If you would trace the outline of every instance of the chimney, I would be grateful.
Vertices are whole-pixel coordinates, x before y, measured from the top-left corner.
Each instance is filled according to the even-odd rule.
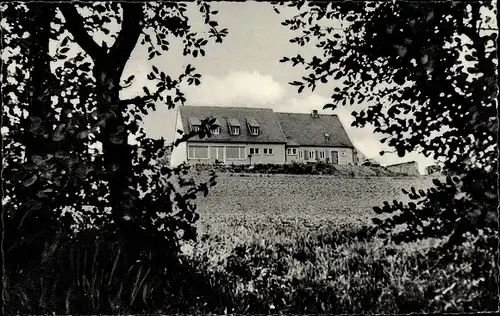
[[[319,117],[318,112],[317,110],[312,110],[311,116],[314,118],[318,118]]]

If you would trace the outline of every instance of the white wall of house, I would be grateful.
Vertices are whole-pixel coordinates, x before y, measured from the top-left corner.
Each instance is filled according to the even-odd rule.
[[[299,147],[287,147],[286,152],[286,162],[289,163],[296,162],[300,162],[301,160],[299,157]]]
[[[214,142],[201,142],[191,141],[187,144],[186,157],[189,164],[213,164],[217,160],[222,163],[227,164],[256,164],[258,163],[285,164],[285,144],[252,144],[240,143],[230,144],[223,142],[218,143]],[[251,159],[248,156],[251,152],[251,148],[253,152]]]
[[[287,155],[287,162],[290,163],[294,161],[297,162],[313,162],[320,161],[325,162],[334,163],[335,157],[332,161],[332,152],[337,152],[338,159],[337,164],[344,165],[350,164],[354,165],[354,156],[352,148],[336,147],[311,147],[299,147],[298,150],[297,155]],[[307,160],[305,158],[307,154]]]
[[[247,144],[247,155],[251,153],[251,149],[253,149],[253,153],[251,159],[251,164],[284,164],[286,159],[285,150],[285,144]]]

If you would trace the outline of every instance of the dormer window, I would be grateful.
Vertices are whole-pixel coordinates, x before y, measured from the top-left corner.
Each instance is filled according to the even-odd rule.
[[[254,136],[258,136],[260,133],[260,127],[256,120],[252,118],[248,118],[247,121],[248,127],[250,134]]]
[[[219,135],[221,132],[221,127],[219,126],[216,127],[212,129],[212,134],[215,135]]]
[[[200,131],[201,126],[201,122],[200,119],[192,117],[190,117],[189,120],[189,124],[191,128],[192,131],[196,132]]]
[[[212,125],[212,127],[211,131],[213,135],[219,135],[221,132],[221,125],[218,119],[215,119],[215,121]]]
[[[227,120],[229,121],[228,122],[229,128],[231,135],[240,135],[241,126],[238,120],[234,119],[235,118],[231,118]]]
[[[240,133],[240,127],[233,127],[235,126],[231,127],[231,134],[234,135],[239,135]]]

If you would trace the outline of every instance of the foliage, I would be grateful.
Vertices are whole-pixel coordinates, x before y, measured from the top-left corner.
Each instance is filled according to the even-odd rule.
[[[60,234],[55,239],[45,242],[44,258],[35,268],[23,270],[9,269],[5,275],[6,314],[52,314],[110,314],[187,312],[202,308],[196,304],[196,297],[204,296],[204,302],[215,298],[209,286],[201,279],[196,279],[184,265],[179,263],[155,264],[145,258],[138,260],[123,241],[110,234],[92,232],[86,233],[77,240],[65,242]]]
[[[432,269],[438,260],[427,257],[428,243],[414,243],[403,246],[385,246],[377,239],[367,238],[366,228],[339,223],[339,217],[318,218],[295,212],[298,223],[281,216],[245,212],[247,213],[230,213],[220,224],[218,216],[204,217],[208,227],[206,236],[190,247],[185,246],[185,257],[199,275],[203,275],[223,300],[218,309],[205,309],[200,312],[248,314],[279,313],[291,314],[318,313],[338,314],[407,313],[489,311],[497,309],[495,295],[498,283],[493,268],[495,260],[485,253],[466,245],[460,248],[460,257],[443,269]],[[474,265],[480,263],[485,272],[477,282],[472,281],[479,272]],[[473,237],[468,235],[468,242],[474,242]]]
[[[438,235],[450,237],[444,247],[449,250],[464,240],[463,236],[468,232],[477,234],[480,229],[489,234],[489,245],[494,245],[498,237],[497,231],[491,228],[498,226],[497,211],[498,206],[497,185],[497,140],[498,126],[495,97],[498,90],[495,53],[497,31],[491,18],[495,8],[494,1],[460,2],[439,1],[426,6],[417,1],[315,2],[294,1],[280,4],[296,14],[282,22],[298,35],[289,42],[316,47],[321,54],[308,59],[301,56],[285,57],[280,61],[304,67],[310,74],[290,84],[298,87],[299,94],[306,86],[314,90],[317,84],[334,83],[332,102],[324,107],[334,109],[338,105],[366,103],[366,108],[359,113],[353,112],[354,126],[374,125],[376,132],[385,136],[382,140],[395,149],[400,157],[411,151],[416,151],[442,162],[447,173],[456,176],[424,192],[410,192],[409,197],[420,201],[406,205],[395,201],[392,207],[387,201],[383,208],[375,207],[376,213],[394,213],[393,217],[384,221],[374,220],[387,233],[408,226],[403,232],[391,235],[395,241],[411,241]]]
[[[323,175],[346,176],[354,177],[373,176],[404,176],[404,174],[397,174],[383,167],[377,166],[366,166],[338,165],[334,165],[319,161],[315,163],[301,163],[293,162],[289,164],[263,164],[241,165],[205,165],[201,164],[196,166],[195,168],[200,171],[205,170],[214,170],[218,172],[239,173],[275,174],[315,175]]]
[[[212,120],[204,120],[202,131],[183,135],[172,144],[146,137],[141,124],[143,117],[155,108],[155,102],[163,102],[170,108],[182,105],[185,99],[180,87],[181,82],[199,85],[201,77],[190,64],[178,78],[173,78],[153,66],[148,78],[156,84],[154,92],[144,87],[144,95],[128,99],[120,99],[120,92],[134,81],[134,76],[122,78],[125,66],[136,44],[148,45],[149,60],[169,49],[168,37],[176,37],[185,40],[184,55],[205,56],[204,48],[210,39],[220,43],[228,30],[219,28],[208,3],[197,1],[197,6],[208,29],[206,37],[193,32],[186,14],[186,4],[169,2],[153,3],[119,3],[115,2],[79,3],[2,3],[3,62],[2,73],[3,114],[2,119],[4,200],[6,237],[4,243],[7,270],[18,269],[36,269],[40,263],[51,258],[43,249],[48,245],[55,245],[51,251],[59,253],[68,247],[77,248],[85,243],[83,231],[120,240],[121,245],[132,258],[174,265],[180,241],[196,238],[195,222],[199,218],[193,200],[200,194],[208,194],[208,189],[216,183],[214,173],[206,182],[198,183],[186,176],[190,167],[184,164],[172,169],[159,162],[164,153],[193,136],[209,137]],[[94,40],[104,34],[110,36],[100,44]],[[75,228],[75,217],[82,219]],[[135,137],[135,144],[128,141]]]

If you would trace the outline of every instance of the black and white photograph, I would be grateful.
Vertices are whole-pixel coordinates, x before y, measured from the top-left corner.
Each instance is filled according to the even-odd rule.
[[[1,215],[2,315],[326,315],[495,314],[500,312],[499,277],[498,111],[498,0],[204,1],[23,1],[0,2],[1,58],[2,211]]]

